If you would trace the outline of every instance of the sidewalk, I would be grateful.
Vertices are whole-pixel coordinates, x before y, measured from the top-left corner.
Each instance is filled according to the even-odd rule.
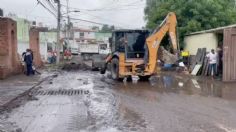
[[[17,97],[33,87],[43,80],[43,77],[39,76],[41,75],[28,76],[21,74],[22,75],[18,75],[12,76],[4,80],[0,80],[0,107],[4,106],[6,104]]]

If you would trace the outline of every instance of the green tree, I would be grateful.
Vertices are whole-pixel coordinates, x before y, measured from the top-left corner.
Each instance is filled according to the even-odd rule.
[[[92,30],[97,31],[101,30],[100,29],[98,26],[94,26],[93,25]]]
[[[103,25],[100,31],[101,32],[112,32],[115,28],[112,24],[112,26],[107,25]]]
[[[146,27],[152,29],[153,29],[162,22],[165,17],[168,13],[169,12],[175,12],[177,16],[178,24],[178,30],[180,42],[181,47],[183,47],[183,39],[186,34],[197,31],[224,26],[235,23],[236,21],[236,10],[234,7],[234,0],[147,0],[146,4],[145,13],[145,19],[147,20],[147,24]]]

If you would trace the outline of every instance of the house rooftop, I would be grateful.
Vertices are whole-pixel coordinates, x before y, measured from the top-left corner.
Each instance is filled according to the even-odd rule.
[[[96,32],[94,30],[88,29],[76,28],[71,29],[76,32]]]

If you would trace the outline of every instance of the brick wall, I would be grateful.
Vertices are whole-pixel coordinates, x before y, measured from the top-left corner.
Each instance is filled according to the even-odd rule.
[[[17,35],[16,22],[9,18],[0,18],[0,79],[3,79],[12,74],[15,74],[20,72],[21,70],[21,66],[19,58],[19,56],[17,53]]]
[[[36,67],[40,67],[44,64],[43,63],[41,59],[39,43],[39,30],[36,28],[32,27],[29,32],[30,38],[29,37],[30,41],[29,39],[30,43],[30,46],[29,46],[32,51],[33,51],[34,59],[34,64]]]

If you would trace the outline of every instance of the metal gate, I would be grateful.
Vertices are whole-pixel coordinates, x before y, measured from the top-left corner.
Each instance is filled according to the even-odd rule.
[[[227,28],[229,29],[224,29],[224,37],[223,54],[223,81],[228,82],[236,81],[236,28]]]

